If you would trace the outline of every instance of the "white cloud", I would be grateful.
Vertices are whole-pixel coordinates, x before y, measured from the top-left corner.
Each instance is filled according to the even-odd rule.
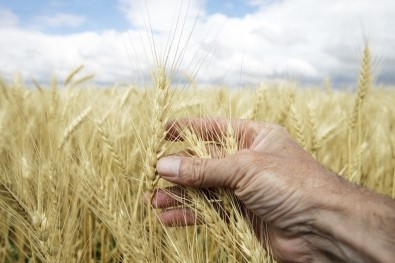
[[[359,59],[362,52],[364,35],[370,40],[374,57],[380,59],[379,71],[387,81],[395,81],[395,54],[392,48],[395,44],[395,30],[392,26],[395,22],[391,10],[395,10],[395,0],[378,0],[373,4],[368,0],[351,0],[347,1],[335,0],[290,0],[276,1],[252,0],[258,7],[255,12],[240,18],[228,17],[222,14],[207,15],[204,11],[204,0],[185,1],[180,5],[180,0],[159,1],[147,0],[147,5],[155,38],[155,49],[157,54],[167,54],[166,49],[172,43],[169,56],[171,59],[178,58],[182,52],[183,60],[179,67],[181,74],[193,74],[196,67],[201,67],[195,80],[212,83],[216,81],[237,85],[240,79],[244,82],[259,82],[267,78],[287,77],[313,81],[319,81],[329,76],[336,81],[344,81],[352,86],[356,81],[359,68]],[[155,63],[150,33],[143,32],[149,27],[144,1],[120,0],[120,8],[132,25],[132,29],[127,32],[110,31],[81,33],[66,35],[54,35],[16,27],[17,19],[8,26],[0,27],[0,48],[7,51],[0,53],[0,74],[10,76],[18,70],[28,79],[33,77],[42,80],[48,80],[53,71],[61,78],[65,77],[72,68],[84,63],[87,71],[96,73],[96,80],[102,82],[133,81],[137,79],[137,72],[148,77]],[[173,40],[169,42],[172,38],[178,13],[182,9],[178,27]],[[78,25],[68,19],[59,19],[63,23],[53,25]],[[190,39],[189,35],[199,14],[199,20]],[[46,26],[51,25],[51,20],[47,20]],[[186,24],[183,32],[181,24]],[[187,49],[182,48],[189,42]]]
[[[85,17],[67,13],[56,13],[56,14],[49,16],[39,16],[37,17],[32,21],[33,27],[38,28],[54,28],[67,27],[71,27],[75,28],[80,26],[86,21]]]
[[[224,26],[218,41],[223,53],[227,52],[228,56],[220,58],[234,64],[232,68],[228,68],[229,76],[234,76],[234,82],[238,78],[241,63],[247,76],[255,72],[249,79],[257,82],[265,76],[279,76],[283,75],[317,81],[329,76],[338,81],[356,81],[359,68],[359,61],[364,43],[364,37],[368,37],[374,59],[382,58],[382,71],[388,70],[389,64],[393,64],[391,68],[395,68],[394,62],[395,54],[391,47],[395,46],[395,28],[391,25],[395,24],[395,18],[392,14],[392,10],[395,10],[395,1],[387,0],[379,0],[374,2],[367,0],[332,1],[326,0],[317,1],[313,0],[285,0],[283,1],[255,1],[255,5],[259,3],[261,7],[254,13],[241,18],[232,18],[224,17]],[[267,67],[257,66],[264,63]],[[234,60],[236,57],[245,59]],[[207,20],[213,18],[208,16]],[[272,2],[269,6],[268,2]]]
[[[0,46],[6,47],[7,52],[0,53],[0,74],[10,77],[14,72],[20,72],[24,78],[29,79],[33,78],[43,81],[48,81],[54,72],[62,80],[74,68],[81,64],[85,65],[87,71],[96,73],[96,81],[107,82],[113,82],[125,79],[130,75],[130,67],[122,40],[127,38],[126,33],[120,33],[112,31],[108,31],[99,33],[90,32],[74,34],[65,36],[59,35],[48,35],[35,31],[28,31],[21,29],[0,29]]]
[[[206,0],[186,0],[182,1],[178,0],[147,0],[143,1],[129,0],[118,0],[120,9],[126,16],[131,24],[136,27],[145,29],[151,27],[154,31],[167,32],[173,28],[180,14],[180,21],[186,22],[188,28],[195,23],[196,18],[204,16],[204,4]],[[150,19],[148,22],[148,15]]]
[[[0,28],[16,26],[18,24],[19,20],[17,16],[11,11],[7,9],[3,8],[0,7]]]

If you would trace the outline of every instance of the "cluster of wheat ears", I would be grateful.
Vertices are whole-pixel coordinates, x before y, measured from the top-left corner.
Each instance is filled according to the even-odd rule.
[[[254,235],[250,225],[244,218],[237,201],[227,189],[215,189],[209,196],[198,189],[186,189],[186,195],[178,198],[181,204],[194,210],[206,224],[179,228],[166,227],[156,220],[157,211],[142,201],[145,192],[152,193],[154,188],[169,185],[158,177],[155,166],[159,157],[186,149],[201,157],[211,158],[203,142],[190,130],[182,131],[184,141],[170,142],[165,140],[165,123],[172,119],[210,116],[271,122],[283,125],[300,144],[325,166],[350,180],[380,193],[395,197],[395,90],[372,85],[369,48],[365,47],[356,92],[332,90],[329,84],[323,87],[300,89],[297,84],[264,84],[256,87],[239,89],[222,87],[206,88],[192,86],[185,88],[172,85],[171,76],[165,67],[159,67],[153,75],[154,83],[148,87],[133,86],[100,88],[85,83],[90,76],[79,78],[81,67],[71,72],[62,85],[55,79],[47,88],[35,82],[35,87],[27,87],[18,79],[11,83],[0,81],[0,262],[272,262],[270,248],[265,251]],[[222,143],[224,154],[232,154],[238,147],[230,128]],[[219,208],[213,198],[223,204]]]

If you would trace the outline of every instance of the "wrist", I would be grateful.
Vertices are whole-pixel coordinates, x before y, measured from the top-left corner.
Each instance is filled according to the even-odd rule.
[[[326,198],[322,200],[320,206],[322,208],[315,221],[317,230],[332,241],[336,245],[329,248],[337,251],[329,251],[349,262],[389,262],[395,258],[393,250],[395,246],[395,202],[386,197],[370,191],[365,188],[356,186],[343,179],[338,179],[338,184],[332,185],[336,188],[328,189],[326,195],[320,194]]]

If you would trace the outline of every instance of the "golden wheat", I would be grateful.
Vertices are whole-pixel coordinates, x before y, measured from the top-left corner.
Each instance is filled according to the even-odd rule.
[[[229,127],[221,142],[205,141],[189,129],[180,130],[183,140],[170,143],[165,140],[165,122],[182,117],[211,117],[238,118],[242,116],[259,121],[279,122],[286,127],[299,143],[329,169],[382,194],[395,197],[395,91],[391,88],[375,87],[370,80],[369,53],[365,50],[360,79],[356,94],[332,89],[324,90],[318,88],[300,89],[293,84],[267,84],[249,89],[216,88],[186,89],[172,85],[165,68],[159,68],[153,87],[146,88],[113,86],[108,88],[98,88],[72,79],[81,69],[75,69],[59,87],[54,81],[49,88],[28,89],[19,78],[10,83],[0,81],[0,221],[0,262],[262,262],[272,262],[270,244],[266,243],[267,251],[262,248],[261,241],[268,242],[266,237],[256,237],[250,223],[244,215],[242,206],[226,188],[207,191],[186,188],[184,196],[173,195],[180,207],[191,209],[204,224],[181,228],[166,227],[156,220],[157,212],[142,202],[144,190],[153,193],[154,188],[171,185],[159,179],[154,168],[159,157],[169,154],[185,153],[207,158],[222,157],[239,150],[234,131]]]

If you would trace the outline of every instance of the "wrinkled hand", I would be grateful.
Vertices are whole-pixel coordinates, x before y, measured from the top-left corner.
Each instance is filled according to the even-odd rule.
[[[193,119],[183,120],[169,124],[167,139],[179,138],[180,127],[187,127],[193,130],[201,139],[221,141],[230,124],[233,129],[241,150],[232,155],[218,159],[206,159],[194,157],[171,156],[160,159],[157,164],[157,171],[162,178],[178,185],[202,188],[221,187],[233,189],[235,194],[250,212],[254,214],[261,221],[254,224],[257,237],[265,245],[263,236],[268,236],[270,247],[276,259],[281,262],[368,262],[378,260],[383,262],[387,259],[385,254],[377,256],[373,255],[377,246],[364,246],[364,229],[357,228],[354,221],[366,215],[353,202],[361,202],[360,198],[366,198],[373,201],[373,206],[383,198],[388,204],[393,205],[392,201],[364,189],[359,188],[327,170],[298,145],[281,126],[267,123],[238,120],[229,121],[218,119]],[[170,225],[189,225],[196,223],[196,216],[190,211],[184,208],[174,208],[161,212],[159,216],[163,224]],[[175,202],[164,190],[156,190],[152,203],[155,208],[168,208],[174,206]],[[177,193],[177,187],[171,190]],[[358,237],[356,241],[350,235]]]

